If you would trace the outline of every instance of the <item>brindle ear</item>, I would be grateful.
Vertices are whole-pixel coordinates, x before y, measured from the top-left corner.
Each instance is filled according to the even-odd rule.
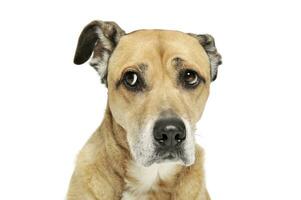
[[[213,81],[216,79],[218,70],[218,66],[222,64],[222,58],[220,54],[217,51],[215,44],[214,38],[210,35],[209,34],[199,35],[189,33],[189,35],[190,35],[198,39],[200,44],[202,45],[208,56],[210,61],[211,67],[211,81]]]
[[[120,39],[125,33],[115,22],[93,21],[87,25],[80,34],[74,59],[74,63],[79,65],[85,63],[91,56],[93,51],[93,56],[90,62],[90,64],[99,74],[103,83],[106,83],[107,69],[108,60],[114,49],[117,45]]]

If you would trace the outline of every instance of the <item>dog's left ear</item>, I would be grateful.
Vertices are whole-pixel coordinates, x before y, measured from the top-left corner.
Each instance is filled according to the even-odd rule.
[[[218,66],[222,64],[222,58],[220,54],[217,51],[215,44],[214,38],[210,35],[209,34],[199,35],[190,33],[188,34],[196,38],[203,47],[207,54],[208,55],[211,67],[211,81],[213,81],[216,79],[218,70]]]
[[[107,69],[108,61],[110,56],[120,40],[121,36],[125,35],[125,31],[124,31],[114,22],[97,21],[93,21],[87,25],[80,34],[74,59],[74,63],[79,65],[85,63],[91,56],[93,51],[93,56],[90,62],[90,64],[99,74],[103,83],[106,83]]]

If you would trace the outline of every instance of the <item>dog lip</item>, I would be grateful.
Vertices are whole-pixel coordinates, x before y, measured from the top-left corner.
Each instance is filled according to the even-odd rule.
[[[162,157],[162,159],[168,159],[169,160],[174,159],[178,156],[176,154],[172,153],[168,153],[168,154]]]
[[[156,156],[152,157],[153,158],[147,161],[147,162],[143,164],[146,167],[148,167],[155,163],[160,164],[160,163],[171,162],[177,162],[181,163],[186,166],[190,166],[188,165],[187,164],[187,159],[184,155],[179,152],[175,150],[174,151],[160,152],[157,151]]]
[[[157,151],[159,155],[163,155],[167,153],[173,153],[177,154],[179,152],[183,151],[184,147],[184,146],[183,142],[181,142],[177,144],[174,146],[169,146],[163,145],[165,146],[160,145],[158,141],[157,143],[156,140],[154,143],[156,150]]]
[[[180,159],[181,156],[180,156],[178,151],[174,150],[172,151],[158,151],[158,156],[156,157],[160,160],[173,160]]]
[[[175,162],[183,159],[180,158],[180,157],[174,154],[169,153],[169,154],[164,155],[166,156],[161,156],[156,159],[155,163],[160,164],[158,163],[171,162]]]

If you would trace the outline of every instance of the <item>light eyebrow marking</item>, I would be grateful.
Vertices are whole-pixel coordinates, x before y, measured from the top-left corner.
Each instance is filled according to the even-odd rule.
[[[171,64],[172,62],[172,64],[176,69],[177,70],[178,70],[184,67],[184,60],[183,59],[179,57],[175,57],[174,59],[173,57]]]
[[[146,69],[147,71],[148,65],[144,63],[141,63],[137,65],[139,69],[142,73],[145,73]]]

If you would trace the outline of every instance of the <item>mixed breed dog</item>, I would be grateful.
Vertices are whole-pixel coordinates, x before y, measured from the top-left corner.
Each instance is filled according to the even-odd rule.
[[[206,188],[203,165],[203,150],[195,141],[194,135],[196,124],[203,112],[209,93],[210,83],[216,79],[218,67],[221,63],[221,57],[216,48],[213,37],[209,35],[200,35],[167,30],[138,30],[127,34],[115,22],[93,21],[84,28],[79,38],[74,60],[74,64],[82,64],[90,59],[90,64],[99,74],[103,83],[108,87],[108,100],[103,121],[79,153],[75,169],[71,180],[67,197],[68,200],[204,200],[210,199]]]

